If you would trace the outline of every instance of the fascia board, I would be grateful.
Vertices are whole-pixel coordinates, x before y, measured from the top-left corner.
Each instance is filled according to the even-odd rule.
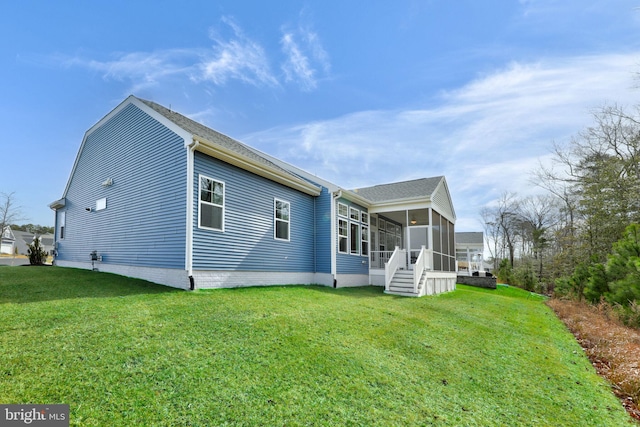
[[[127,99],[130,99],[131,103],[175,133],[183,139],[185,148],[187,148],[192,142],[192,134],[181,127],[140,100],[133,96],[131,96]]]
[[[185,148],[191,141],[191,134],[187,132],[149,107],[134,96],[130,95],[113,109],[99,121],[87,130],[84,134],[81,144],[79,148],[66,185],[63,194],[63,200],[66,196],[70,185],[71,180],[75,173],[80,156],[84,148],[85,142],[89,135],[102,126],[121,111],[123,109],[130,104],[132,104],[139,108],[144,112],[164,125],[173,131],[178,135],[184,139]]]
[[[447,218],[450,220],[454,223],[457,218],[455,211],[455,209],[448,186],[448,185],[444,176],[443,176],[434,193],[435,194],[440,186],[443,186],[445,191],[447,195],[447,198],[449,202],[451,211],[453,216],[453,218]]]
[[[306,181],[294,177],[285,172],[254,161],[254,160],[221,146],[217,144],[194,135],[193,139],[199,143],[196,150],[255,174],[294,189],[313,196],[319,196],[321,192],[321,188]]]
[[[66,201],[63,197],[62,199],[57,200],[49,204],[50,209],[55,210],[59,209],[65,206],[66,205]]]
[[[372,206],[372,202],[369,200],[361,196],[354,192],[348,190],[340,189],[339,194],[340,197],[350,201],[358,204],[368,209]]]
[[[432,206],[432,202],[430,199],[423,197],[417,197],[413,198],[410,198],[391,200],[373,203],[369,211],[372,213],[380,213],[398,210],[415,209],[423,209]]]

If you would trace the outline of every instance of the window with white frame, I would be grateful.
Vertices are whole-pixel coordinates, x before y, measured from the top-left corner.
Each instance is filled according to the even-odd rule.
[[[290,237],[290,203],[282,200],[274,199],[274,223],[275,227],[274,234],[275,239],[280,240],[284,240],[289,241]]]
[[[199,178],[199,227],[215,230],[224,231],[224,201],[225,197],[224,190],[224,183],[202,175]]]
[[[369,252],[369,236],[368,227],[363,225],[361,228],[361,255],[364,256],[368,256]]]
[[[369,224],[369,218],[368,213],[367,213],[363,211],[361,213],[361,222],[364,224]]]
[[[338,203],[338,215],[345,217],[349,216],[348,215],[348,206],[342,203]]]
[[[360,255],[360,225],[354,222],[350,222],[350,253],[353,255]]]
[[[58,238],[60,239],[64,239],[65,235],[66,219],[66,212],[62,210],[59,214],[59,233]]]
[[[348,221],[340,219],[338,221],[338,241],[339,239],[338,249],[340,253],[348,253]]]
[[[360,217],[360,213],[359,210],[351,207],[352,208],[349,208],[350,215],[350,219],[354,220],[359,221]]]

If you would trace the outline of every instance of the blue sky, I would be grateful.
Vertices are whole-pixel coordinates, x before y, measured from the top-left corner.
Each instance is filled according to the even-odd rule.
[[[564,143],[592,122],[591,111],[608,103],[634,107],[640,94],[640,0],[546,0],[446,1],[442,0],[346,1],[155,1],[26,1],[4,3],[0,23],[0,149],[0,192],[14,193],[28,222],[53,226],[53,214],[47,204],[61,197],[84,132],[130,94],[158,102],[226,134],[346,188],[445,174],[458,216],[457,231],[480,231],[479,210],[507,190],[526,195],[539,191],[530,181],[530,170],[549,160],[552,142]]]

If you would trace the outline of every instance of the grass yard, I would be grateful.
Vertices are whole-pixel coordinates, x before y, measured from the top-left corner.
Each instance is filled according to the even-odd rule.
[[[380,288],[273,287],[187,292],[105,273],[52,267],[0,267],[0,403],[68,403],[71,410],[71,425],[120,426],[187,425],[201,426],[236,425],[325,425],[578,426],[630,426],[631,420],[604,380],[598,376],[574,338],[543,301],[515,288],[485,290],[459,285],[457,291],[435,297],[404,298],[385,295]]]

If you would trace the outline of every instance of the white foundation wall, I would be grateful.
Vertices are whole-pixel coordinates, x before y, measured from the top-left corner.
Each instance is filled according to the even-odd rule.
[[[230,288],[254,286],[293,285],[316,285],[333,286],[333,280],[331,274],[315,273],[303,273],[268,272],[224,271],[194,271],[193,276],[196,289]]]
[[[100,263],[102,262],[95,262],[94,267],[97,271],[106,272],[117,274],[124,276],[142,279],[155,283],[176,288],[189,289],[190,285],[189,279],[186,270],[145,267]],[[91,262],[54,261],[56,266],[77,268],[84,269],[92,269]]]
[[[370,284],[369,279],[369,275],[355,274],[336,274],[336,288],[347,287],[352,287],[367,286]]]
[[[369,275],[369,280],[371,285],[376,286],[380,286],[384,287],[385,285],[385,271],[380,269],[371,269]]]
[[[428,272],[425,285],[422,289],[420,296],[427,295],[434,295],[455,290],[456,288],[457,274],[448,272]]]

